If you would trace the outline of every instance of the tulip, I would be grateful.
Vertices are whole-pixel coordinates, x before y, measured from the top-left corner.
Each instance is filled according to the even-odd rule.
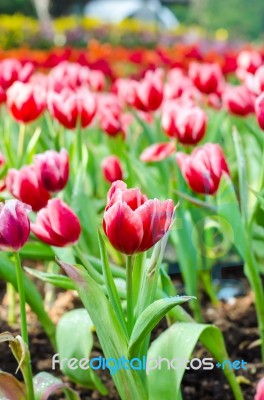
[[[134,95],[132,100],[131,105],[141,111],[148,112],[156,111],[161,105],[163,100],[163,91],[162,72],[160,69],[155,71],[148,71],[145,76],[144,79],[136,83],[134,89]]]
[[[264,378],[263,378],[258,382],[257,386],[257,390],[255,395],[254,400],[264,400]]]
[[[204,194],[214,195],[217,191],[223,174],[229,174],[229,170],[223,153],[221,147],[217,144],[208,143],[195,149],[190,156],[180,152],[176,154],[176,160],[185,179],[193,191]]]
[[[37,211],[46,206],[47,203],[50,198],[49,192],[43,187],[41,183],[37,172],[35,166],[30,165],[28,166],[23,166],[20,170],[12,169],[9,170],[6,180],[6,186],[8,190],[14,197],[18,199],[24,203],[28,204],[32,207],[33,211]]]
[[[255,106],[255,110],[258,123],[260,127],[260,128],[264,130],[264,92],[256,99]]]
[[[162,126],[168,136],[177,138],[182,144],[189,145],[193,145],[198,143],[205,135],[207,119],[204,111],[191,103],[184,102],[181,104],[172,104],[164,108],[162,115]]]
[[[120,161],[117,157],[113,156],[109,156],[109,157],[104,158],[101,165],[103,174],[104,177],[107,182],[112,183],[118,180],[122,180],[123,178],[123,174],[122,167]]]
[[[243,71],[245,71],[251,73],[255,73],[258,67],[260,67],[262,63],[262,58],[259,52],[258,52],[254,50],[244,50],[239,53],[239,54],[237,58],[237,69]]]
[[[95,115],[96,111],[96,102],[94,97],[91,92],[86,89],[79,89],[76,93],[69,89],[64,89],[59,93],[54,92],[49,92],[47,102],[48,108],[52,116],[57,120],[65,127],[69,129],[76,129],[78,122],[78,118],[82,127],[83,128],[87,127],[92,121]]]
[[[6,101],[6,93],[2,87],[0,85],[0,105]]]
[[[224,80],[222,72],[218,64],[210,64],[208,63],[200,64],[196,62],[191,62],[189,70],[189,76],[195,85],[202,93],[207,94],[214,93],[218,93],[222,85]]]
[[[46,151],[45,153],[36,155],[34,160],[40,181],[45,189],[50,192],[56,192],[62,190],[68,182],[69,174],[69,160],[68,153],[64,148],[59,152],[52,150]]]
[[[0,251],[14,251],[16,252],[20,250],[28,240],[30,232],[30,222],[28,217],[28,213],[31,209],[31,207],[17,200],[13,199],[0,204]]]
[[[226,109],[232,114],[242,116],[246,116],[254,112],[254,99],[253,97],[245,86],[228,86],[224,91],[222,97],[223,103]]]
[[[160,201],[157,199],[149,200],[137,188],[128,190],[126,184],[122,181],[115,181],[112,185],[108,193],[108,200],[104,215],[103,226],[106,234],[113,247],[124,254],[131,255],[148,250],[161,239],[169,229],[173,220],[174,206],[172,200]]]
[[[4,90],[6,90],[16,81],[24,82],[24,83],[28,82],[29,79],[33,72],[34,68],[33,64],[29,62],[28,62],[23,65],[16,59],[9,58],[11,59],[6,59],[0,62],[0,87],[1,85]]]
[[[254,94],[259,95],[264,91],[264,66],[262,66],[258,68],[254,75],[249,73],[246,75],[245,84],[249,91]]]
[[[74,244],[78,241],[81,231],[80,223],[78,218],[68,205],[67,205],[60,199],[54,198],[56,199],[49,200],[47,206],[37,213],[36,223],[31,224],[31,231],[42,241],[50,245],[58,247],[63,247]]]
[[[169,157],[176,151],[176,147],[174,142],[170,141],[172,142],[164,143],[157,143],[150,146],[145,149],[140,156],[141,161],[148,162],[154,162],[161,161]]]
[[[44,90],[40,87],[35,86],[29,83],[16,82],[7,90],[7,105],[8,109],[12,115],[17,121],[26,123],[31,122],[37,119],[43,112],[46,106],[45,94]]]

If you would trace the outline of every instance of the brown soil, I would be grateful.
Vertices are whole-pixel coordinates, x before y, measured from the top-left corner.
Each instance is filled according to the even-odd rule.
[[[222,303],[216,308],[211,306],[208,302],[204,301],[203,311],[205,320],[220,327],[224,335],[227,347],[231,360],[244,359],[248,364],[248,371],[237,371],[237,375],[242,383],[242,389],[246,400],[253,400],[256,386],[259,379],[264,376],[264,372],[260,359],[260,348],[253,343],[258,339],[258,333],[252,295],[250,293],[243,298],[236,299],[232,304]],[[233,399],[228,383],[220,370],[215,369],[211,371],[187,371],[183,381],[183,399],[188,400],[229,400]],[[41,329],[36,318],[29,310],[30,338],[30,344],[33,368],[34,373],[42,371],[51,372],[51,359],[54,352],[46,336]],[[59,293],[50,311],[51,318],[56,322],[65,311],[82,306],[74,291]],[[115,400],[119,398],[109,374],[101,370],[101,378],[108,388],[110,394],[106,397],[101,396],[98,392],[77,388],[83,400],[100,399],[110,399]],[[0,297],[3,301],[0,307],[0,332],[8,330],[15,336],[19,333],[18,323],[11,327],[6,324],[7,307],[5,294],[5,285],[0,285]],[[17,364],[7,344],[0,344],[0,369],[14,374]],[[198,357],[209,356],[199,344],[194,354]],[[166,322],[162,322],[156,334],[163,330]],[[97,348],[91,356],[98,356],[99,348]],[[61,400],[62,396],[52,397]],[[55,374],[59,375],[59,371],[55,370]],[[19,372],[17,377],[21,378]]]

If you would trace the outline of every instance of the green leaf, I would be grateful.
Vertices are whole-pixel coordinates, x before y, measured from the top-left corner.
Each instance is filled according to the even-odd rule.
[[[129,343],[129,353],[130,357],[134,357],[140,352],[140,348],[144,340],[147,336],[152,330],[167,313],[169,311],[174,307],[192,299],[195,297],[180,296],[176,296],[171,298],[161,299],[154,302],[145,309],[139,317],[136,322],[131,335]]]
[[[26,267],[24,267],[25,271],[29,274],[39,279],[44,282],[48,283],[60,288],[67,290],[73,290],[76,288],[75,287],[72,281],[66,276],[59,274],[48,273],[44,272],[34,269]]]
[[[28,259],[54,260],[54,253],[51,248],[51,247],[47,245],[40,242],[29,242],[25,244],[25,246],[20,250],[20,254],[23,258]]]
[[[246,246],[245,239],[245,233],[238,202],[232,183],[228,176],[224,175],[221,180],[221,182],[217,194],[218,215],[225,219],[226,223],[230,225],[230,229],[233,233],[234,244],[242,258],[245,259],[245,250]]]
[[[199,339],[209,343],[213,345],[214,351],[213,356],[221,363],[228,358],[225,348],[223,337],[221,332],[216,326],[194,323],[176,323],[160,335],[152,344],[148,353],[148,359],[153,358],[157,359],[161,356],[170,360],[174,359],[189,360],[192,354],[196,344]],[[185,365],[177,365],[176,369],[171,368],[167,369],[167,365],[164,361],[159,368],[149,371],[148,380],[149,396],[149,400],[158,400],[162,399],[171,400],[180,400],[180,387],[183,376],[185,372]],[[235,399],[242,400],[243,396],[234,374],[228,367],[223,370],[232,387]]]
[[[117,316],[125,334],[127,335],[127,330],[124,313],[121,304],[120,300],[110,268],[107,254],[104,241],[101,234],[98,229],[98,234],[100,250],[103,270],[104,280],[106,287],[109,300]]]
[[[52,375],[46,372],[41,372],[34,377],[33,382],[34,386],[35,400],[48,400],[49,397],[59,391],[63,391],[67,400],[81,400],[77,392],[68,387],[68,385]]]
[[[25,386],[14,377],[10,374],[0,371],[0,399],[21,400],[26,400],[26,395]]]
[[[88,359],[90,355],[93,345],[93,336],[92,334],[93,324],[90,317],[85,309],[77,309],[66,313],[60,320],[57,326],[56,333],[56,341],[60,360],[67,359],[65,360],[75,359],[79,361],[82,359]],[[65,375],[69,377],[73,381],[83,386],[99,390],[102,395],[106,395],[108,391],[91,368],[85,370],[81,368],[73,369],[69,367],[67,362],[61,364],[61,369]]]
[[[93,322],[105,357],[117,359],[123,357],[128,358],[128,345],[127,340],[119,321],[110,303],[103,293],[100,287],[96,283],[80,266],[75,267],[65,263],[58,261],[59,265],[64,269],[67,274],[75,283],[81,299]],[[122,400],[133,400],[138,399],[143,400],[147,400],[147,394],[139,376],[136,371],[120,369],[112,376]]]

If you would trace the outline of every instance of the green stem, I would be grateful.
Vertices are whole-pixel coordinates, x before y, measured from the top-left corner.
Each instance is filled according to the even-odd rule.
[[[8,282],[7,285],[7,290],[8,308],[8,322],[9,326],[12,326],[16,321],[15,309],[16,301],[16,291],[12,284]]]
[[[216,294],[215,289],[213,285],[211,273],[211,270],[202,270],[200,274],[201,280],[203,284],[203,286],[206,292],[209,297],[212,304],[215,305],[219,304],[219,301]]]
[[[22,160],[24,155],[24,150],[25,138],[26,128],[25,124],[22,123],[20,126],[19,134],[18,145],[18,159],[21,164],[22,164]]]
[[[127,295],[127,318],[128,330],[129,334],[131,334],[133,327],[134,312],[133,307],[133,282],[132,278],[133,262],[132,256],[127,256],[126,265],[126,275]]]
[[[18,252],[15,252],[14,255],[15,256],[16,270],[18,289],[19,296],[20,300],[20,310],[21,328],[21,332],[23,340],[27,346],[29,345],[27,325],[26,310],[25,292],[23,278],[23,272],[20,257]],[[27,394],[27,400],[35,400],[34,394],[32,374],[31,365],[30,354],[28,351],[28,356],[25,360],[26,365],[25,366],[25,372],[24,377],[26,386]]]

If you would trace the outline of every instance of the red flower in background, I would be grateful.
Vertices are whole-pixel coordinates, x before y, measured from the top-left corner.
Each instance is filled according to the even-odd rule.
[[[31,122],[35,120],[42,114],[45,109],[46,105],[46,98],[45,91],[39,86],[35,86],[30,83],[24,83],[17,81],[8,89],[7,94],[7,105],[8,109],[12,115],[17,121],[27,123]]]
[[[182,174],[193,191],[199,193],[212,195],[216,193],[220,184],[221,178],[224,173],[229,174],[229,170],[221,147],[217,144],[208,143],[195,149],[190,155],[180,152],[176,154],[176,160],[181,170]]]
[[[0,85],[0,105],[6,101],[6,93],[2,87]]]
[[[148,71],[145,76],[142,80],[133,84],[134,91],[134,95],[132,100],[130,100],[132,106],[141,111],[148,112],[155,111],[161,106],[163,99],[163,80],[162,82],[163,75],[162,70],[158,70],[152,71]]]
[[[140,160],[146,162],[154,162],[161,161],[169,157],[176,151],[176,147],[175,143],[171,141],[172,142],[164,143],[157,143],[150,146],[145,149],[140,156]]]
[[[245,86],[227,86],[224,91],[222,95],[223,104],[228,111],[233,114],[241,116],[246,116],[254,112],[254,97],[248,90]]]
[[[204,137],[206,129],[207,120],[205,112],[200,108],[196,106],[191,102],[175,103],[171,102],[165,104],[162,113],[162,127],[168,136],[177,138],[182,144],[188,145],[192,145],[196,144]]]
[[[256,99],[255,106],[255,110],[258,123],[260,127],[260,128],[264,130],[264,92]]]
[[[52,246],[61,247],[72,245],[78,241],[81,231],[80,223],[78,218],[68,205],[67,205],[60,199],[53,199],[48,201],[47,207],[42,209],[37,215],[36,222],[31,224],[31,230],[40,240]]]
[[[223,74],[219,65],[215,64],[191,62],[189,69],[189,76],[193,82],[196,87],[204,94],[217,93],[221,90],[224,80]]]
[[[39,179],[45,189],[49,192],[56,192],[62,190],[68,182],[69,174],[69,160],[68,153],[64,148],[59,153],[53,150],[49,150],[44,153],[36,155],[34,160]]]
[[[238,54],[237,61],[237,68],[238,74],[239,76],[239,71],[243,73],[244,72],[255,73],[257,69],[261,66],[262,62],[262,58],[259,52],[255,50],[243,50]]]
[[[33,64],[28,62],[23,65],[22,65],[20,61],[16,59],[10,58],[11,59],[6,59],[0,62],[0,86],[5,90],[7,90],[13,83],[17,81],[24,82],[28,82],[28,81],[34,70],[34,68]]]
[[[18,199],[24,203],[28,204],[32,207],[33,211],[37,211],[46,206],[47,203],[50,198],[50,194],[43,186],[39,179],[35,166],[31,165],[27,166],[23,166],[20,170],[12,169],[9,170],[6,180],[6,185],[7,189],[14,197]]]
[[[5,251],[19,251],[24,245],[27,241],[29,237],[30,231],[30,222],[28,217],[28,213],[31,209],[29,206],[17,200],[9,200],[4,203],[0,203],[0,250]]]
[[[130,255],[147,250],[160,240],[170,228],[172,221],[174,210],[173,200],[159,201],[158,199],[148,200],[146,196],[142,195],[139,189],[128,189],[125,183],[121,181],[116,181],[111,187],[108,193],[108,199],[103,222],[104,230],[113,247],[124,254]]]
[[[112,183],[118,180],[122,180],[123,178],[123,173],[121,163],[119,159],[115,156],[109,156],[105,158],[104,158],[101,165],[102,169],[102,172],[104,177],[107,182]]]
[[[73,129],[77,128],[78,118],[82,127],[83,128],[87,127],[92,121],[96,113],[96,101],[94,95],[86,89],[82,88],[75,92],[69,89],[63,89],[60,93],[52,92],[48,92],[47,104],[51,115],[65,127],[69,129]]]

